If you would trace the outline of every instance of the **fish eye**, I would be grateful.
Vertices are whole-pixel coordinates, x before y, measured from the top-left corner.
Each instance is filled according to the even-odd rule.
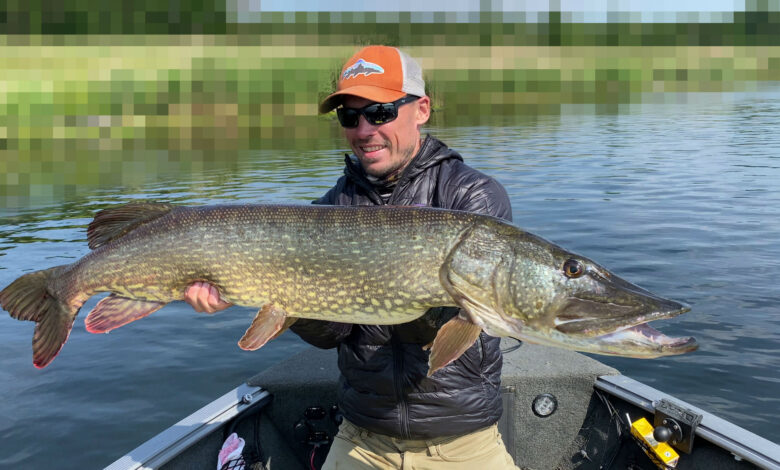
[[[580,263],[580,262],[574,259],[568,259],[563,265],[563,270],[566,277],[571,278],[578,278],[584,273],[584,269]]]

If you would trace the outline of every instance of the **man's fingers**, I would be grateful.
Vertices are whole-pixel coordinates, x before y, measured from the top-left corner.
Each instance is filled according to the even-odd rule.
[[[209,292],[208,303],[212,313],[221,310],[225,309],[233,305],[232,303],[222,300],[218,290],[214,285],[203,283],[209,287]]]
[[[215,311],[210,300],[212,288],[216,292],[216,289],[212,286],[210,284],[201,282],[199,288],[197,298],[198,304],[201,309],[200,311],[208,313],[214,313]],[[218,293],[216,293],[217,298],[218,298]]]
[[[221,299],[218,289],[213,285],[207,282],[198,281],[187,287],[185,291],[184,300],[188,303],[198,312],[212,313],[222,310],[234,305]]]
[[[216,288],[212,285],[208,285],[207,291],[208,291],[207,301],[210,306],[217,306],[220,302],[220,298],[219,293]]]
[[[191,305],[195,311],[200,312],[202,311],[201,306],[198,300],[198,296],[202,283],[196,282],[187,287],[185,291],[184,297],[184,301]]]
[[[214,289],[218,299],[218,293],[215,288],[209,284],[204,282],[199,281],[193,283],[186,289],[184,300],[192,306],[195,311],[200,312],[213,313],[215,310],[210,306],[209,298],[211,294],[210,290]]]

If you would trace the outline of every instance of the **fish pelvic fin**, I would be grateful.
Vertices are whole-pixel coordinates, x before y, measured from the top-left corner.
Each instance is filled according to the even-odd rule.
[[[474,344],[482,331],[481,327],[460,315],[457,315],[445,323],[439,330],[433,342],[423,347],[423,349],[430,349],[430,353],[428,362],[429,368],[427,375],[430,377],[438,370],[442,368],[459,357]]]
[[[262,347],[269,341],[279,336],[297,320],[297,318],[288,317],[286,312],[282,309],[270,303],[264,305],[258,312],[252,322],[252,323],[238,343],[240,348],[246,350],[256,350]]]
[[[147,316],[163,307],[167,303],[132,299],[112,294],[107,297],[99,301],[85,319],[86,330],[91,333],[107,333],[112,330],[131,322]]]
[[[50,282],[61,274],[68,266],[64,265],[31,273],[21,276],[0,292],[0,307],[9,312],[12,317],[16,319],[36,322],[32,343],[33,351],[33,363],[36,368],[44,368],[57,356],[67,340],[81,304],[76,305],[66,302],[51,291]]]
[[[89,225],[87,231],[88,245],[90,249],[95,249],[113,240],[120,238],[140,226],[158,218],[170,212],[177,206],[167,203],[132,203],[99,211]]]

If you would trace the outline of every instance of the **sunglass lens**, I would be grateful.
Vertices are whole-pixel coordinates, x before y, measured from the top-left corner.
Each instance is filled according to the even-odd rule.
[[[392,103],[387,103],[385,104],[375,104],[364,108],[364,114],[369,122],[374,125],[380,125],[394,120],[397,116],[397,107]]]
[[[348,108],[338,108],[337,111],[337,116],[341,125],[346,128],[353,128],[358,126],[359,119],[360,113],[356,109]]]
[[[339,121],[344,128],[356,128],[359,124],[359,118],[361,114],[365,116],[366,120],[373,125],[381,125],[392,121],[396,119],[398,115],[398,108],[396,103],[376,103],[359,109],[342,107],[337,109],[337,114]]]

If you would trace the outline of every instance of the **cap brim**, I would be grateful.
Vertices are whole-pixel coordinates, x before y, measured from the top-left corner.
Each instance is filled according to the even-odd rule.
[[[338,91],[330,95],[319,105],[319,113],[326,113],[340,105],[342,100],[345,95],[350,96],[355,96],[377,102],[382,103],[386,103],[394,101],[406,96],[406,92],[381,88],[373,86],[361,85],[363,86],[355,86]]]

